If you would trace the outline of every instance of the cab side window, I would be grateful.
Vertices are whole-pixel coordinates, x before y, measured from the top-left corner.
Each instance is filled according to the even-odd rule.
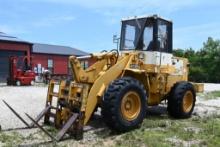
[[[168,28],[166,23],[162,21],[159,21],[158,24],[158,38],[159,46],[158,46],[160,51],[164,52],[168,52]]]
[[[125,40],[124,49],[134,49],[135,47],[135,43],[134,45],[135,39],[135,27],[131,25],[126,25],[126,29],[125,36],[126,36]]]
[[[153,25],[149,25],[145,27],[143,37],[143,50],[148,51],[153,50]]]

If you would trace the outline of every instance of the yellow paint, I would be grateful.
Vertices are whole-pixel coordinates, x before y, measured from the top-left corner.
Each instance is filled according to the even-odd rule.
[[[193,100],[193,95],[191,91],[187,91],[184,96],[183,98],[183,102],[182,107],[183,107],[183,111],[186,113],[190,112],[193,106],[193,102],[194,98]]]
[[[192,83],[197,93],[198,92],[203,92],[204,90],[204,84],[200,83]]]
[[[84,126],[88,122],[97,104],[98,100],[97,94],[98,94],[103,84],[107,87],[111,81],[112,81],[118,78],[126,66],[128,62],[129,58],[130,60],[131,55],[127,55],[119,61],[113,66],[97,79],[92,86],[88,96],[87,102],[86,106],[85,111]]]
[[[141,101],[139,95],[135,92],[133,91],[129,91],[129,92],[125,94],[126,95],[122,98],[121,107],[121,113],[124,119],[128,121],[131,121],[136,119],[140,113],[141,109]]]
[[[151,93],[150,91],[149,95],[148,100],[147,102],[148,106],[153,106],[159,104],[161,102],[160,97],[161,99],[161,95],[158,93]]]

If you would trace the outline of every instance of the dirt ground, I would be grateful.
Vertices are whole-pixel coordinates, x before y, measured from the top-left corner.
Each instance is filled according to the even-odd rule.
[[[2,132],[6,134],[5,138],[9,140],[8,142],[2,141],[0,135],[0,146],[11,146],[9,145],[15,146],[19,145],[24,146],[56,146],[54,145],[63,146],[86,146],[91,145],[95,143],[97,145],[104,138],[108,138],[101,146],[105,145],[110,146],[115,143],[111,138],[111,133],[109,129],[103,123],[100,115],[96,115],[97,119],[91,122],[89,126],[86,127],[83,140],[79,141],[73,140],[75,139],[70,139],[63,141],[58,144],[54,144],[46,135],[37,128],[31,129],[15,129],[16,128],[21,128],[26,127],[20,120],[16,118],[10,110],[6,107],[2,101],[0,101],[0,124],[2,128]],[[24,115],[24,111],[34,117],[43,109],[45,105],[45,101],[47,93],[47,86],[42,85],[34,86],[20,86],[22,87],[0,85],[0,100],[4,99],[6,101],[28,122],[30,122],[28,118]],[[208,99],[204,99],[206,93],[213,91],[220,90],[220,84],[205,84],[205,94],[198,94],[195,108],[192,116],[197,116],[202,117],[215,114],[220,114],[220,98]],[[162,105],[161,109],[155,108],[150,108],[149,111],[157,110],[155,113],[166,113],[166,108]],[[12,144],[9,143],[11,138],[15,140],[11,140]],[[52,128],[46,128],[49,130]],[[14,128],[15,130],[10,130]]]

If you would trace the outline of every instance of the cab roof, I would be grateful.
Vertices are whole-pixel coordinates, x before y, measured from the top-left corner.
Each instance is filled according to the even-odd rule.
[[[167,19],[160,16],[156,14],[152,15],[147,15],[137,16],[133,16],[125,18],[124,17],[121,21],[123,22],[124,21],[137,19],[148,18],[152,18],[157,19],[158,18],[169,22],[172,23],[172,20]]]

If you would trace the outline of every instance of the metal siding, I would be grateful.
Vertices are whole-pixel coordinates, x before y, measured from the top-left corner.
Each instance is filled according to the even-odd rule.
[[[7,79],[9,72],[9,57],[12,56],[24,56],[25,54],[25,52],[23,51],[14,51],[0,50],[0,82],[6,82],[7,80]]]
[[[24,51],[28,51],[26,52],[30,51],[31,47],[31,45],[26,44],[16,43],[10,42],[12,43],[6,42],[0,42],[0,50],[13,50]]]
[[[30,64],[30,59],[31,45],[19,43],[11,42],[0,42],[0,50],[4,50],[17,51],[25,51],[27,56],[28,56],[28,64]]]
[[[53,74],[63,75],[67,75],[68,73],[68,60],[69,56],[57,55],[46,54],[32,53],[32,68],[37,67],[37,64],[41,64],[43,68],[44,67],[46,68],[48,67],[47,63],[48,65],[48,59],[52,59],[53,61],[53,66],[54,70],[53,68],[54,73]],[[90,66],[97,61],[93,59],[87,59],[88,63],[89,61],[89,66]]]
[[[53,60],[54,58],[54,74],[67,74],[68,72],[68,57],[58,56],[54,56]]]
[[[67,71],[68,65],[68,56],[51,55],[47,54],[39,54],[33,53],[32,56],[33,56],[32,61],[32,68],[36,67],[38,65],[36,64],[41,64],[43,68],[44,67],[46,70],[48,67],[48,59],[52,59],[53,61],[53,74],[63,74],[61,75],[66,74],[64,75],[68,74],[68,69]]]
[[[47,68],[47,64],[48,56],[47,55],[43,55],[35,54],[32,53],[32,68],[33,70],[35,66],[36,68],[38,64],[41,64],[41,66]]]
[[[90,59],[87,59],[90,67],[92,65],[97,61],[93,58],[89,58]]]

